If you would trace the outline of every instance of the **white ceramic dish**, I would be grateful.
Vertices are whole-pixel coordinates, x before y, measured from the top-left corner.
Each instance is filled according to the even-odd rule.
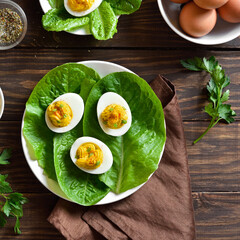
[[[23,138],[23,133],[21,130],[21,135],[22,145],[23,151],[28,164],[34,174],[41,183],[49,190],[53,193],[62,198],[71,201],[63,192],[60,188],[57,182],[48,178],[48,177],[43,174],[43,170],[42,168],[38,166],[38,162],[32,157],[30,148],[28,147],[24,137]],[[126,68],[116,64],[108,62],[102,61],[96,61],[92,60],[94,61],[86,61],[78,62],[85,65],[88,67],[92,68],[98,72],[101,78],[111,73],[116,72],[122,72],[124,71],[133,73],[133,72]],[[143,184],[139,185],[139,186],[122,193],[118,194],[112,193],[114,192],[109,192],[103,199],[99,201],[96,205],[106,204],[118,201],[127,197],[135,192],[145,184]],[[164,145],[159,161],[159,163],[162,157],[165,145]],[[24,122],[23,121],[24,117],[23,115],[22,124],[22,131],[23,129]]]
[[[240,23],[229,23],[223,20],[218,16],[217,23],[213,30],[208,34],[200,38],[194,38],[188,35],[183,32],[179,25],[179,21],[178,21],[180,10],[181,4],[177,4],[172,2],[169,0],[158,0],[158,3],[160,11],[164,19],[170,28],[177,34],[183,38],[191,42],[204,45],[215,45],[225,43],[234,39],[240,36]]]
[[[3,93],[1,89],[1,86],[0,88],[0,119],[1,119],[4,109],[4,97]]]

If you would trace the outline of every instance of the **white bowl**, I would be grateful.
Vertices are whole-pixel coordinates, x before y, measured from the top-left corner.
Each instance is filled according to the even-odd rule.
[[[2,91],[0,87],[0,120],[3,113],[4,109],[4,96]]]
[[[213,45],[225,43],[234,39],[240,36],[240,23],[229,23],[223,20],[218,16],[217,23],[213,30],[208,34],[204,36],[199,38],[195,38],[188,35],[182,30],[179,24],[179,15],[181,8],[181,4],[177,4],[172,2],[169,0],[158,0],[158,3],[160,11],[164,19],[170,28],[176,33],[183,38],[187,40],[198,44],[207,45]]]

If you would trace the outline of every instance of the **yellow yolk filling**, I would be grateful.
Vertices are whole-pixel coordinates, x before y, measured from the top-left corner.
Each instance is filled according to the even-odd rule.
[[[94,0],[68,0],[68,4],[70,8],[74,11],[79,11],[79,12],[88,10],[89,9],[90,9],[94,2]]]
[[[77,157],[76,164],[80,167],[82,167],[88,169],[95,169],[99,167],[102,164],[103,160],[103,153],[99,146],[97,144],[91,143],[85,143],[81,145],[80,145],[76,153],[76,159]]]
[[[72,111],[72,110],[68,104],[66,102],[62,101],[57,101],[48,106],[47,110],[47,114],[50,120],[54,126],[59,127],[64,127],[68,125],[71,121],[73,116]]]
[[[123,125],[127,123],[128,117],[126,111],[126,109],[122,106],[116,104],[112,104],[108,106],[107,106],[101,114],[101,117],[104,124],[108,127],[112,129],[118,129],[122,127]]]

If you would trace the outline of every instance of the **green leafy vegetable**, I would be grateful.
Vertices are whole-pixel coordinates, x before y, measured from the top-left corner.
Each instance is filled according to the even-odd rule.
[[[90,14],[90,30],[94,37],[99,40],[106,40],[112,38],[113,36],[117,31],[117,24],[118,20],[109,3],[103,1],[99,7]]]
[[[140,8],[142,0],[107,0],[105,1],[109,2],[114,11],[116,15],[129,14],[130,14],[134,12]]]
[[[141,4],[142,0],[104,0],[99,7],[89,14],[85,16],[81,17],[75,17],[71,15],[66,11],[64,7],[63,0],[48,0],[50,5],[53,8],[45,14],[42,19],[42,23],[44,28],[48,31],[71,31],[87,27],[96,39],[101,40],[106,40],[112,38],[117,31],[117,24],[118,20],[116,15],[130,14],[138,10]]]
[[[233,117],[237,114],[231,109],[231,105],[226,104],[222,104],[229,99],[230,90],[224,92],[224,88],[230,84],[230,79],[225,73],[225,72],[213,56],[208,59],[204,58],[203,59],[195,57],[194,59],[182,60],[181,63],[184,67],[190,70],[197,71],[205,71],[211,74],[211,78],[207,86],[207,88],[209,95],[209,99],[210,103],[205,107],[205,112],[209,114],[212,118],[212,119],[208,127],[202,135],[192,143],[197,143],[205,134],[221,120],[225,120],[227,123],[231,123],[235,120]]]
[[[27,202],[27,200],[21,193],[13,192],[13,191],[10,185],[6,180],[6,179],[8,175],[4,175],[0,174],[0,227],[4,227],[7,222],[6,218],[9,217],[14,217],[16,218],[16,222],[14,228],[15,233],[19,234],[21,233],[20,228],[20,223],[19,219],[23,216],[23,212],[22,205]],[[4,161],[0,162],[0,164],[7,164],[10,163],[5,160],[11,158],[11,150],[9,149],[5,149],[0,156],[0,161],[1,159]]]
[[[52,8],[62,8],[64,5],[64,0],[48,0],[49,3]]]
[[[82,90],[82,82],[87,81],[86,79],[90,79],[89,82],[94,81],[91,79],[100,79],[99,75],[92,69],[80,64],[72,63],[68,63],[55,68],[46,74],[41,81],[37,84],[27,102],[25,115],[23,133],[26,140],[33,150],[34,156],[38,161],[39,165],[43,168],[46,175],[50,178],[56,180],[56,176],[54,167],[53,148],[53,139],[55,134],[48,128],[45,122],[45,110],[52,101],[62,94],[70,92],[76,93],[80,93],[84,92],[84,87]],[[85,91],[90,91],[85,88]]]
[[[104,142],[110,149],[113,155],[114,160],[113,165],[110,170],[100,176],[100,180],[110,187],[113,192],[120,193],[137,186],[147,181],[149,176],[158,168],[159,159],[166,139],[166,134],[164,124],[164,116],[162,106],[160,101],[145,80],[131,73],[122,72],[108,75],[96,83],[93,87],[87,100],[83,121],[83,131],[85,136],[92,136]],[[128,102],[132,115],[132,122],[131,127],[125,135],[119,137],[115,137],[105,134],[100,127],[97,119],[96,110],[97,103],[99,99],[104,93],[109,91],[118,93]]]
[[[58,182],[61,188],[68,197],[75,202],[87,206],[92,205],[96,203],[104,197],[110,190],[105,184],[99,181],[98,176],[86,173],[78,169],[72,161],[69,152],[72,145],[77,138],[83,136],[83,132],[82,121],[75,128],[70,131],[63,134],[59,134],[55,136],[54,141],[54,162],[57,175]],[[89,92],[94,84],[96,83],[91,80],[87,82],[86,78],[84,84],[85,88],[84,91]],[[87,98],[86,94],[83,99],[85,103]],[[88,148],[87,151],[90,152],[92,148]],[[90,153],[90,155],[94,153]]]
[[[11,149],[4,149],[0,156],[0,164],[5,165],[10,163],[7,161],[11,156]]]
[[[86,17],[76,18],[70,15],[65,9],[66,8],[56,9],[54,8],[50,10],[44,15],[43,14],[42,21],[43,27],[48,31],[72,31],[80,28],[83,26],[88,24],[89,22],[89,17]]]

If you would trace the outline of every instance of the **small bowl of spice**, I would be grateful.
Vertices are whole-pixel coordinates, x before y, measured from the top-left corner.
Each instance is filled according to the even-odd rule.
[[[4,107],[4,96],[0,86],[0,120],[3,113]]]
[[[26,33],[27,29],[27,20],[26,16],[24,12],[20,6],[14,2],[9,0],[1,0],[0,3],[0,50],[6,50],[14,47],[20,43],[23,39]]]

